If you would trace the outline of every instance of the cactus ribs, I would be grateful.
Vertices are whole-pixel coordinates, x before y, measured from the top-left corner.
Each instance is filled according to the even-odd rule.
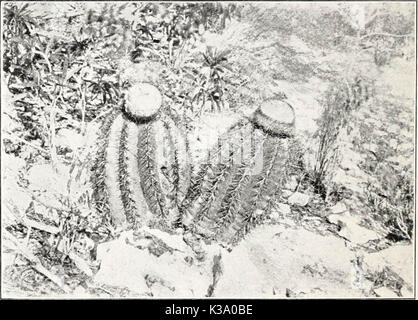
[[[238,122],[225,134],[219,137],[217,145],[209,150],[207,160],[194,175],[190,175],[190,168],[181,135],[176,132],[176,123],[161,116],[162,96],[154,86],[144,83],[139,83],[130,89],[121,111],[116,111],[107,117],[102,126],[99,137],[100,146],[93,167],[92,182],[94,191],[93,196],[96,209],[103,217],[109,218],[114,225],[121,228],[136,228],[144,225],[158,227],[170,232],[178,227],[182,227],[207,239],[229,243],[235,243],[255,225],[263,220],[271,209],[284,184],[294,169],[294,164],[300,161],[294,137],[294,113],[292,107],[283,101],[265,101],[253,115]]]

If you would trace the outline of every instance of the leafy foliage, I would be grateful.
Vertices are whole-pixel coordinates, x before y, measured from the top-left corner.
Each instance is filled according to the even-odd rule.
[[[346,130],[350,130],[350,114],[358,109],[371,98],[369,95],[372,91],[368,83],[358,77],[354,83],[348,84],[347,82],[331,88],[326,94],[323,100],[324,109],[321,117],[319,120],[318,130],[315,136],[319,141],[316,157],[316,162],[313,171],[313,183],[316,192],[326,199],[328,193],[326,183],[326,175],[330,175],[339,161],[338,144],[339,137],[342,131]]]

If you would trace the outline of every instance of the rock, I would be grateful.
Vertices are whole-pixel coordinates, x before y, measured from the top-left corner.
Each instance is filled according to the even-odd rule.
[[[149,234],[157,238],[166,243],[172,248],[179,251],[184,252],[186,252],[188,248],[186,244],[183,240],[183,235],[180,233],[173,234],[169,234],[160,230],[146,227],[141,228],[143,229],[145,234]]]
[[[285,185],[284,188],[293,191],[291,192],[295,191],[298,185],[297,178],[294,176],[293,175]]]
[[[14,264],[15,263],[16,255],[16,254],[12,252],[8,252],[5,250],[2,254],[2,268],[5,268]]]
[[[269,218],[270,216],[270,220],[275,223],[280,222],[282,220],[282,216],[279,211],[275,210],[271,212]]]
[[[30,184],[31,188],[42,191],[46,191],[49,193],[55,193],[66,194],[67,190],[67,183],[70,176],[69,172],[69,168],[63,165],[58,165],[55,171],[51,164],[37,164],[30,168],[26,177]]]
[[[97,258],[101,261],[100,268],[94,278],[95,282],[112,286],[125,287],[134,292],[141,294],[149,294],[150,290],[144,277],[144,270],[152,257],[147,252],[139,250],[121,241],[113,241],[110,243],[99,244],[97,251]]]
[[[92,297],[86,290],[86,289],[81,286],[78,286],[73,290],[72,295],[74,297],[76,297],[80,299],[85,298],[92,298]]]
[[[398,145],[398,141],[395,139],[390,139],[389,141],[389,145],[391,148],[396,150]]]
[[[379,234],[372,230],[366,228],[359,225],[360,222],[359,219],[353,216],[348,212],[341,214],[330,214],[327,218],[331,223],[339,225],[341,228],[338,233],[339,235],[356,244],[362,244],[367,242],[371,240],[375,240],[380,238]]]
[[[353,274],[354,268],[352,261],[355,257],[353,252],[345,246],[344,240],[331,235],[325,236],[300,228],[289,228],[285,224],[259,226],[250,233],[229,253],[222,255],[223,267],[223,274],[220,278],[214,293],[214,297],[285,297],[287,288],[288,296],[306,294],[309,298],[316,297],[360,297],[366,294],[355,286]],[[306,265],[314,266],[320,273],[311,273],[306,271]]]
[[[401,293],[402,297],[407,298],[413,298],[414,296],[413,291],[408,288],[405,286],[403,286],[400,291],[401,291]]]
[[[187,256],[184,258],[185,262],[189,265],[192,265],[193,263],[193,257],[189,256]]]
[[[347,209],[344,203],[340,202],[338,202],[338,203],[334,205],[334,206],[330,208],[330,210],[333,214],[337,214],[342,213],[346,211],[347,211]]]
[[[292,205],[306,206],[308,203],[310,199],[310,196],[304,194],[299,192],[295,192],[287,199],[288,203]]]
[[[401,152],[412,152],[413,150],[413,142],[412,144],[410,143],[402,143],[398,145],[397,150]]]
[[[62,129],[57,133],[55,142],[57,146],[64,147],[68,148],[72,150],[76,150],[84,145],[84,140],[85,140],[81,134],[79,134],[74,130],[72,130],[64,128],[65,129]]]
[[[284,189],[282,192],[282,196],[285,198],[289,198],[294,192],[293,191]]]
[[[204,297],[210,284],[212,283],[212,259],[208,259],[208,263],[203,264],[194,263],[190,265],[190,259],[185,257],[193,255],[191,248],[188,252],[173,251],[165,253],[157,257],[146,250],[139,249],[128,243],[133,241],[131,236],[128,232],[120,234],[119,239],[97,245],[97,258],[100,263],[100,267],[93,280],[98,283],[118,287],[127,288],[135,294],[146,295],[152,294],[155,297],[171,297],[175,296],[188,297]],[[170,237],[167,233],[164,237]]]
[[[193,251],[198,261],[202,261],[206,259],[206,253],[204,249],[203,248],[203,241],[196,236],[190,232],[183,234],[183,240]]]
[[[386,287],[381,287],[377,289],[374,289],[374,291],[379,297],[386,298],[398,298],[399,296],[394,292],[390,289]]]
[[[281,213],[285,215],[287,215],[291,213],[291,209],[289,205],[284,203],[278,203],[277,206],[277,210]]]
[[[286,288],[285,295],[288,298],[295,298],[297,297],[296,293],[291,290],[292,289]]]
[[[412,166],[414,162],[413,161],[413,157],[408,157],[401,155],[394,155],[396,156],[388,157],[386,160],[389,162],[391,162],[405,167]]]
[[[370,272],[378,272],[383,271],[384,267],[388,267],[402,278],[409,286],[413,286],[414,272],[414,264],[413,259],[414,255],[413,246],[411,245],[395,245],[388,248],[374,253],[370,253],[364,256],[363,265],[364,263],[364,269]]]

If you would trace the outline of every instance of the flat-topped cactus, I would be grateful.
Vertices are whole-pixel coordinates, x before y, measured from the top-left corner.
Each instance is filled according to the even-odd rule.
[[[268,100],[263,102],[260,107],[256,110],[251,119],[254,124],[258,127],[266,131],[271,135],[276,135],[280,137],[290,137],[294,135],[295,121],[295,114],[293,108],[287,103],[283,101],[279,100]]]
[[[135,122],[140,123],[144,123],[155,119],[161,107],[162,103],[162,98],[161,94],[158,89],[154,86],[150,84],[146,83],[138,83],[129,88],[125,96],[123,107],[123,111],[126,117]]]
[[[161,112],[162,98],[157,88],[147,83],[139,83],[128,90],[121,110],[115,111],[104,121],[99,138],[101,143],[95,162],[92,180],[94,189],[93,197],[97,210],[104,216],[108,216],[114,225],[123,228],[151,225],[170,230],[179,226],[210,239],[226,242],[234,242],[244,235],[248,229],[270,210],[276,198],[289,175],[289,170],[297,160],[293,153],[295,141],[291,139],[294,133],[294,115],[292,107],[285,102],[272,100],[262,104],[252,116],[240,120],[225,133],[218,138],[218,143],[210,150],[194,176],[190,177],[190,165],[186,148],[186,137],[179,132],[175,122]]]

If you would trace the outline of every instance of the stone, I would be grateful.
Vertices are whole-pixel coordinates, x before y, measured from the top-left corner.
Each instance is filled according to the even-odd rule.
[[[378,145],[372,143],[370,144],[365,148],[369,151],[374,152],[372,153],[377,153],[379,147],[378,146]]]
[[[413,291],[408,288],[405,286],[403,286],[400,291],[402,296],[402,297],[407,298],[413,298],[414,296]]]
[[[286,287],[296,294],[307,293],[308,298],[317,297],[358,297],[368,295],[360,289],[355,287],[353,283],[353,273],[354,267],[352,261],[356,255],[345,245],[345,241],[332,235],[325,236],[300,228],[292,228],[283,224],[259,226],[246,236],[232,251],[222,256],[223,266],[223,273],[214,291],[214,297],[232,298],[247,297],[286,297]],[[306,271],[306,265],[312,266],[321,271],[313,274]],[[289,291],[287,295],[293,295]]]
[[[284,203],[278,203],[277,206],[277,210],[281,213],[285,215],[287,215],[291,213],[291,209],[289,205]]]
[[[68,148],[72,150],[76,150],[84,145],[85,141],[84,137],[80,134],[79,134],[74,130],[64,128],[59,131],[56,136],[55,140],[55,144],[58,146]]]
[[[295,176],[292,176],[289,180],[285,185],[284,188],[292,191],[295,191],[298,185],[298,184],[297,180]]]
[[[56,169],[50,164],[36,164],[30,168],[26,177],[29,182],[32,189],[43,191],[47,191],[48,193],[52,193],[67,194],[67,181],[69,180],[70,176],[69,168],[62,164],[57,165]]]
[[[365,255],[363,260],[364,268],[370,272],[378,272],[382,271],[385,267],[389,268],[401,277],[409,286],[413,286],[414,272],[414,265],[413,261],[414,253],[412,245],[395,245],[383,250]]]
[[[99,244],[97,248],[97,259],[100,263],[100,268],[93,278],[94,282],[101,284],[123,288],[127,288],[135,294],[146,295],[152,294],[155,297],[171,297],[175,296],[190,297],[204,297],[209,286],[212,282],[212,269],[211,258],[207,264],[197,263],[190,264],[190,257],[194,255],[190,247],[187,252],[183,252],[176,250],[157,256],[153,255],[147,250],[141,250],[128,243],[133,241],[129,233],[121,233],[119,239]],[[171,235],[165,234],[167,240]]]
[[[337,214],[342,213],[347,211],[347,208],[344,203],[340,202],[338,202],[338,203],[331,207],[330,210],[333,214]]]
[[[397,298],[399,297],[395,292],[390,289],[386,287],[381,287],[377,289],[374,289],[374,291],[379,297],[386,298]]]
[[[397,150],[401,152],[412,152],[414,148],[413,142],[412,144],[410,143],[402,143],[398,145]]]
[[[293,191],[284,189],[282,192],[282,196],[285,198],[289,198],[294,192]]]
[[[341,169],[346,170],[352,170],[356,168],[358,163],[360,163],[363,159],[361,155],[351,150],[347,150],[349,149],[345,150],[344,154],[339,165]]]
[[[280,222],[282,220],[282,216],[279,211],[275,210],[271,212],[269,217],[272,222]]]
[[[299,192],[295,192],[287,199],[288,203],[292,205],[305,206],[307,205],[310,199],[310,196],[304,194]]]
[[[29,189],[35,191],[39,194],[38,199],[46,206],[61,208],[63,207],[62,202],[58,200],[64,195],[67,196],[69,191],[68,188],[68,181],[70,181],[70,167],[63,164],[57,164],[55,168],[50,164],[37,164],[30,168],[26,176],[26,177],[29,182]],[[73,191],[77,189],[73,186]]]
[[[81,286],[77,286],[72,293],[73,297],[82,298],[89,298],[93,297],[86,291],[86,289]]]
[[[332,214],[327,217],[328,221],[341,227],[340,231],[337,233],[341,236],[354,243],[358,244],[362,244],[367,242],[371,240],[379,239],[381,237],[374,231],[366,228],[359,225],[360,219],[356,217],[351,215],[348,211],[344,213]]]

